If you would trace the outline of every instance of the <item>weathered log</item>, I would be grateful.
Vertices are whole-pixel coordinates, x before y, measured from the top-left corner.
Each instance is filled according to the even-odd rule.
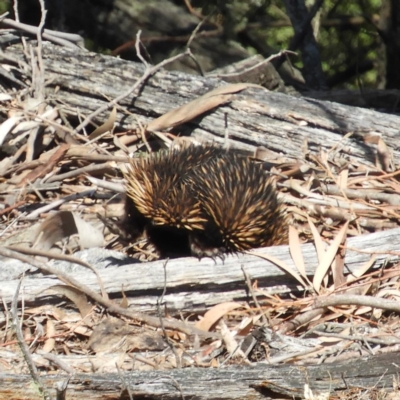
[[[364,141],[367,135],[380,135],[393,152],[395,158],[400,157],[399,136],[400,117],[360,108],[306,98],[299,98],[280,93],[273,93],[261,88],[252,88],[234,95],[231,102],[188,123],[176,130],[183,134],[188,134],[206,140],[223,143],[227,132],[230,146],[252,151],[258,146],[263,146],[275,152],[295,159],[303,157],[302,148],[307,139],[309,151],[329,150],[340,143],[341,149],[340,156],[347,160],[370,165],[375,163],[376,150],[375,145]],[[44,42],[43,51],[48,98],[58,104],[62,110],[72,115],[87,115],[123,93],[141,77],[145,70],[144,65],[107,56],[83,51],[79,53]],[[143,124],[225,83],[220,80],[161,70],[148,80],[140,91],[129,96],[120,102],[121,107],[126,108],[130,114],[119,111],[117,120],[121,129],[126,129],[138,126],[138,120]],[[14,45],[6,47],[5,54],[23,62],[24,58],[21,46]],[[103,123],[109,114],[105,111],[93,120],[97,123]],[[344,138],[344,135],[353,132],[352,136]]]
[[[272,293],[298,292],[300,285],[296,280],[272,263],[257,256],[238,254],[214,261],[208,258],[198,260],[192,257],[169,260],[166,265],[166,283],[164,279],[164,268],[165,260],[145,263],[130,263],[128,258],[121,261],[119,253],[98,249],[93,249],[75,254],[97,268],[109,296],[120,295],[122,289],[129,300],[130,307],[136,311],[155,312],[157,303],[165,285],[166,291],[164,299],[169,312],[201,312],[214,305],[226,301],[246,301],[250,299],[242,267],[252,280],[257,280],[260,291]],[[400,257],[389,253],[400,252],[399,242],[400,228],[351,238],[346,242],[349,247],[361,250],[361,252],[347,250],[345,261],[345,273],[352,273],[369,261],[373,253],[377,252],[374,267],[378,268],[390,258],[394,261]],[[36,302],[35,304],[57,300],[48,292],[52,286],[62,283],[54,276],[34,276],[23,280],[24,303]],[[99,287],[97,279],[93,272],[83,267],[65,262],[55,262],[56,266],[93,290],[98,291]],[[255,254],[272,256],[286,263],[294,270],[296,270],[287,245],[255,250]],[[302,250],[307,274],[312,277],[318,264],[318,258],[315,251],[314,245],[310,243],[302,246]],[[14,295],[19,279],[3,280],[1,289],[3,301],[9,303]],[[16,269],[13,274],[20,275],[22,269]],[[2,277],[8,272],[3,265]]]
[[[356,361],[318,366],[296,366],[290,365],[270,366],[261,363],[249,366],[233,366],[218,368],[198,368],[176,369],[170,371],[138,372],[132,371],[121,375],[113,374],[86,375],[78,374],[70,377],[66,391],[69,400],[87,398],[92,400],[110,398],[129,399],[129,392],[133,398],[172,399],[183,398],[217,400],[288,398],[304,398],[304,388],[307,383],[315,395],[324,393],[333,397],[337,391],[344,391],[351,388],[353,393],[358,388],[362,394],[383,388],[391,392],[398,375],[398,353],[392,353],[369,357]],[[33,383],[29,375],[14,375],[0,374],[0,399],[40,398]],[[68,381],[68,376],[56,375],[42,376],[43,383],[55,398],[55,385]]]

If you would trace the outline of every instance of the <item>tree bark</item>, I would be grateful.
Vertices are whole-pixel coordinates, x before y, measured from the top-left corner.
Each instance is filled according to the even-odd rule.
[[[112,251],[97,249],[87,250],[74,255],[85,260],[98,269],[106,291],[111,297],[120,295],[122,288],[129,300],[130,307],[137,311],[156,312],[157,303],[165,285],[167,290],[163,300],[170,313],[181,312],[203,312],[211,306],[227,301],[248,301],[251,297],[245,282],[244,270],[252,280],[257,280],[258,289],[272,294],[292,292],[298,295],[298,282],[274,264],[262,258],[263,254],[274,257],[290,266],[293,270],[297,271],[290,254],[288,245],[264,249],[257,249],[254,256],[241,254],[227,257],[223,260],[184,258],[169,260],[166,265],[166,282],[164,278],[164,268],[165,260],[133,264]],[[365,252],[347,251],[345,260],[346,272],[354,272],[369,261],[372,253],[377,253],[374,268],[380,268],[388,259],[386,252],[400,252],[398,238],[400,234],[400,228],[348,239],[347,246]],[[59,301],[58,297],[51,294],[51,287],[62,283],[54,276],[36,276],[32,275],[23,281],[25,304],[39,304]],[[66,272],[93,290],[98,291],[99,285],[96,276],[86,268],[66,262],[56,262],[55,266],[61,271]],[[11,303],[23,268],[14,268],[13,264],[3,264],[2,277],[9,275],[8,279],[2,278],[2,297],[4,302]],[[307,273],[311,280],[319,261],[312,243],[301,246]],[[391,256],[392,261],[398,260],[398,256]]]
[[[386,63],[385,64],[386,69],[385,74],[386,89],[400,89],[400,78],[398,72],[400,68],[400,35],[399,31],[400,21],[400,6],[398,1],[394,0],[383,0],[378,27],[380,32],[381,37],[385,45],[385,52],[386,50],[385,59]]]
[[[287,12],[291,20],[296,35],[293,41],[297,42],[294,48],[290,49],[295,50],[299,47],[302,53],[302,60],[304,65],[303,70],[303,75],[310,89],[319,90],[327,88],[326,80],[322,68],[321,59],[316,39],[315,39],[311,25],[311,19],[309,15],[310,11],[307,10],[304,0],[285,0],[285,4]],[[322,1],[319,1],[312,12],[314,13],[322,6]]]
[[[342,147],[341,156],[347,160],[366,165],[374,165],[377,153],[376,146],[365,139],[372,135],[379,135],[392,150],[395,160],[400,157],[399,135],[400,117],[360,108],[306,98],[293,97],[285,94],[269,92],[261,87],[248,89],[241,93],[233,95],[232,101],[177,128],[174,132],[222,144],[227,133],[230,147],[251,151],[262,145],[279,155],[294,159],[303,158],[303,145],[308,141],[308,152],[329,151],[340,143]],[[143,64],[126,61],[116,58],[83,51],[79,52],[45,43],[43,50],[48,100],[57,104],[66,113],[73,116],[86,116],[123,93],[143,75],[145,68]],[[129,96],[121,101],[117,119],[121,131],[139,127],[138,121],[143,125],[174,108],[182,105],[225,83],[217,78],[206,78],[161,70],[148,80],[139,92]],[[25,63],[21,46],[15,45],[6,48],[4,54]],[[108,118],[109,110],[94,118],[93,122],[101,124]],[[352,133],[351,137],[344,139],[347,133]]]
[[[177,369],[169,371],[139,372],[132,371],[128,373],[100,375],[78,374],[70,377],[66,392],[68,400],[87,398],[91,400],[108,398],[113,399],[129,399],[129,392],[135,398],[169,399],[186,398],[201,400],[269,399],[274,398],[304,398],[305,384],[309,386],[315,396],[324,393],[334,397],[336,392],[350,389],[353,394],[357,389],[362,392],[371,394],[373,390],[384,388],[389,391],[393,391],[393,383],[397,378],[399,353],[391,353],[349,362],[326,365],[306,366],[255,364],[250,366],[232,366],[221,368],[197,368]],[[34,399],[39,397],[30,377],[26,375],[10,375],[1,374],[0,379],[0,400],[29,398]],[[65,382],[69,376],[48,376],[42,377],[44,384],[55,397],[55,384]]]

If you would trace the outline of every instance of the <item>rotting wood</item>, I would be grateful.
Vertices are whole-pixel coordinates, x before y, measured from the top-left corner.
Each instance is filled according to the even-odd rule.
[[[232,366],[220,368],[198,368],[176,369],[168,371],[140,372],[131,371],[120,376],[116,374],[76,374],[70,378],[67,389],[67,398],[70,400],[86,398],[93,400],[100,399],[129,399],[124,385],[128,386],[133,398],[171,399],[190,398],[200,400],[264,399],[276,398],[280,395],[285,398],[303,397],[305,384],[308,384],[315,395],[323,393],[334,395],[338,391],[360,388],[362,394],[375,389],[384,389],[391,392],[398,376],[398,353],[390,353],[361,359],[349,362],[325,365],[305,366],[282,365],[270,366],[261,363],[249,366]],[[7,390],[0,389],[0,400],[28,398],[34,399],[37,394],[29,376],[0,374],[0,388],[7,387]],[[49,390],[54,393],[54,385],[67,379],[68,375],[48,375],[41,378]]]

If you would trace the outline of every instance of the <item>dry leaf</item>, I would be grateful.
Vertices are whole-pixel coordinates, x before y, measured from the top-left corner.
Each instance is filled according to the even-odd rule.
[[[360,267],[354,271],[353,270],[352,274],[347,276],[347,283],[350,283],[356,280],[360,277],[364,275],[374,264],[376,260],[376,256],[374,254],[367,262]]]
[[[255,255],[262,258],[267,260],[276,265],[296,279],[296,280],[305,288],[309,287],[299,274],[290,267],[285,262],[278,259],[274,257],[264,253],[263,254],[257,253],[257,254],[249,252],[246,253],[250,254]]]
[[[238,84],[231,84],[223,86],[213,90],[194,100],[177,108],[172,110],[149,123],[147,127],[147,131],[159,131],[174,127],[189,121],[214,108],[231,100],[232,95],[250,87],[261,87],[253,84],[240,83]]]
[[[303,255],[301,250],[301,246],[297,229],[293,225],[289,225],[289,248],[292,259],[296,267],[300,273],[302,277],[308,280],[306,272]]]
[[[39,226],[34,235],[34,238],[37,238],[33,246],[38,249],[45,250],[49,250],[53,245],[55,243],[66,237],[68,237],[78,232],[76,226],[72,213],[73,212],[65,211],[61,211],[46,218]]]
[[[79,237],[79,244],[81,249],[88,248],[98,247],[102,247],[104,243],[104,237],[102,231],[97,229],[92,225],[81,218],[75,213],[72,213],[73,215]]]
[[[3,177],[12,164],[12,157],[4,157],[0,162],[0,177]]]
[[[235,339],[234,336],[227,326],[222,319],[221,321],[220,319],[219,324],[222,338],[224,342],[228,353],[234,357],[232,358],[239,358],[246,359],[246,355],[244,353],[240,348],[238,343]]]
[[[71,286],[65,285],[54,285],[49,288],[56,292],[58,294],[62,295],[66,297],[73,302],[78,309],[82,317],[85,318],[89,313],[92,309],[92,305],[87,301],[87,296],[77,289]]]
[[[380,135],[375,133],[376,134],[372,133],[370,134],[366,134],[363,138],[364,143],[371,144],[378,144],[378,143],[380,139]]]
[[[25,160],[29,162],[30,161],[31,161],[35,158],[35,154],[39,151],[38,146],[38,142],[40,142],[36,139],[41,136],[44,130],[44,129],[39,122],[31,121],[36,123],[36,126],[30,130],[27,142],[26,143],[27,146],[26,151]]]
[[[87,347],[98,353],[102,353],[116,351],[149,351],[162,350],[167,346],[159,333],[146,329],[134,329],[127,323],[115,317],[110,317],[103,320],[100,324],[96,326],[88,342]]]
[[[116,107],[114,107],[109,116],[107,120],[100,126],[93,131],[89,136],[89,140],[93,140],[105,133],[109,131],[111,132],[114,126],[116,120],[117,114],[117,112]]]
[[[15,117],[11,117],[6,120],[1,124],[0,125],[0,146],[3,144],[4,140],[8,134],[12,131],[15,126],[22,118],[23,117],[17,117],[13,116]]]
[[[381,297],[392,296],[396,298],[392,300],[400,301],[400,291],[396,289],[385,288],[380,290],[379,291],[376,295],[376,297]]]
[[[323,343],[333,343],[342,341],[344,338],[328,336],[324,336],[322,332],[318,338],[319,342],[320,341]],[[340,335],[344,336],[348,336],[351,334],[351,330],[350,327],[347,327],[340,332]]]
[[[344,274],[344,269],[345,251],[345,247],[339,249],[332,264],[332,272],[334,287],[335,289],[341,286],[346,282],[346,278]]]
[[[199,329],[206,331],[209,331],[210,329],[222,316],[231,311],[238,308],[243,307],[241,304],[234,302],[225,302],[227,303],[222,303],[215,306],[205,313],[204,317],[194,325]]]
[[[331,396],[329,392],[318,392],[314,393],[311,389],[308,383],[304,384],[304,399],[307,400],[328,400],[332,397]]]
[[[81,249],[95,247],[100,247],[103,245],[104,239],[102,232],[98,230],[74,213],[69,211],[61,211],[53,215],[51,215],[42,222],[36,231],[35,236],[37,239],[34,245],[35,248],[43,250],[49,250],[54,244],[62,239],[78,233],[79,237],[79,242]]]
[[[348,184],[348,173],[349,173],[348,169],[345,169],[340,172],[337,182],[338,187],[343,190],[347,188]]]
[[[125,340],[127,335],[132,333],[132,327],[127,323],[115,317],[110,317],[105,319],[95,327],[91,335],[87,344],[87,347],[93,350],[94,352],[99,353],[109,352],[117,349],[121,350],[121,346],[125,346],[124,350],[126,350],[126,344]]]
[[[28,182],[34,182],[36,179],[41,178],[50,173],[53,169],[64,156],[67,152],[69,148],[69,144],[61,144],[57,150],[50,158],[50,159],[45,162],[34,169],[27,174],[24,178],[17,186],[18,187],[25,185]]]
[[[313,281],[313,286],[316,292],[319,293],[321,288],[321,284],[324,278],[336,255],[340,245],[345,237],[349,221],[347,221],[340,230],[333,241],[324,254],[320,261],[315,273]]]
[[[129,303],[128,299],[125,294],[124,290],[122,288],[121,292],[122,296],[122,299],[120,303],[120,307],[127,309],[129,307]]]
[[[366,306],[362,306],[364,307],[359,307],[356,309],[352,308],[354,315],[362,315],[368,313],[370,313],[372,309],[372,307]],[[374,311],[377,310],[381,315],[382,311],[381,309],[380,309],[374,309]]]
[[[67,314],[65,311],[58,307],[49,304],[41,306],[30,308],[23,311],[27,314],[33,315],[38,314],[46,314],[47,316],[51,316],[58,321],[62,321],[64,318],[68,318],[70,314]]]
[[[247,336],[251,331],[253,327],[255,322],[261,318],[261,314],[258,314],[257,316],[253,318],[247,317],[242,321],[241,322],[238,331],[237,335],[240,336]]]
[[[47,319],[46,328],[46,335],[48,338],[45,342],[42,351],[49,353],[50,352],[54,349],[55,345],[55,338],[52,337],[56,334],[56,332],[53,321],[51,319]]]
[[[377,146],[377,156],[380,166],[385,172],[389,172],[392,170],[391,166],[393,165],[393,161],[391,152],[389,148],[387,146],[382,138],[380,136]]]
[[[318,259],[318,263],[320,263],[322,259],[325,252],[325,245],[317,229],[309,216],[307,216],[307,219],[313,236],[314,242],[314,246],[315,244]]]

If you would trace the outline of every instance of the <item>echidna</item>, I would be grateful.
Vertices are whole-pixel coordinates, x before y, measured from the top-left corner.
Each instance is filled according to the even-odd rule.
[[[230,152],[219,158],[214,158],[196,170],[196,176],[193,180],[194,190],[200,202],[203,215],[207,215],[207,220],[202,231],[194,233],[191,237],[191,252],[198,256],[213,256],[221,253],[233,253],[259,247],[282,244],[287,240],[287,227],[286,216],[282,205],[278,200],[277,193],[272,181],[268,179],[261,165],[257,164],[246,157]]]
[[[261,166],[238,154],[210,146],[190,146],[185,149],[159,153],[152,156],[131,161],[131,168],[125,177],[127,182],[126,190],[127,194],[125,208],[127,220],[125,221],[130,227],[133,240],[144,232],[159,251],[162,257],[173,257],[189,255],[214,257],[223,253],[236,252],[252,248],[283,243],[286,239],[286,222],[282,206],[277,199],[277,194],[273,185],[267,178]]]
[[[188,234],[192,229],[202,230],[206,219],[202,215],[199,200],[193,195],[191,181],[194,170],[200,167],[211,159],[220,157],[226,152],[213,146],[202,147],[190,146],[183,150],[162,151],[148,157],[143,157],[131,160],[130,169],[125,177],[127,183],[125,209],[126,218],[124,222],[125,230],[129,226],[129,236],[133,241],[145,231],[150,242],[154,244],[162,257],[173,257],[191,254]]]

